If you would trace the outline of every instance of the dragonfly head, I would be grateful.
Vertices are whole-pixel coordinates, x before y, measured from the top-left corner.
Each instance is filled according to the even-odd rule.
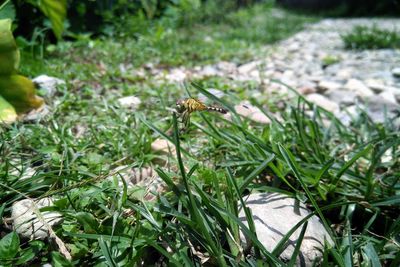
[[[181,99],[182,100],[178,100],[176,103],[176,109],[178,113],[180,113],[184,112],[185,108],[185,100]]]

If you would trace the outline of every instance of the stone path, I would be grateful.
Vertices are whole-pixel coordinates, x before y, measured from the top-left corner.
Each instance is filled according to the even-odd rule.
[[[239,66],[230,62],[220,62],[216,64],[188,69],[182,67],[170,69],[169,71],[155,69],[151,66],[147,69],[158,79],[173,82],[180,82],[186,79],[208,76],[219,76],[238,81],[257,81],[264,85],[264,94],[273,92],[285,94],[288,90],[283,86],[272,81],[279,80],[291,86],[306,96],[311,101],[333,112],[346,123],[349,119],[347,113],[356,114],[357,106],[365,108],[373,121],[381,123],[384,119],[385,108],[390,116],[397,117],[400,104],[400,49],[365,50],[361,51],[345,50],[341,35],[352,30],[353,26],[360,25],[371,26],[376,25],[380,28],[400,31],[400,19],[325,19],[316,24],[310,25],[304,30],[270,48],[269,56]],[[344,113],[345,108],[348,112]]]

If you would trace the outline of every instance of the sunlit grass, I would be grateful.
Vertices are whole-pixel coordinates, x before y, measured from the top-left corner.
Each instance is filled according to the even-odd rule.
[[[284,265],[279,256],[294,230],[305,228],[308,217],[297,224],[272,251],[267,251],[255,236],[250,212],[245,208],[248,228],[237,219],[240,206],[245,207],[243,197],[252,192],[276,191],[297,198],[310,206],[313,215],[319,216],[335,243],[334,247],[325,246],[322,262],[327,266],[378,265],[397,266],[400,261],[399,241],[400,138],[398,129],[390,123],[373,124],[364,113],[354,119],[349,127],[342,125],[331,113],[315,107],[301,97],[287,104],[287,108],[279,110],[273,107],[274,98],[251,100],[273,120],[270,125],[259,125],[238,116],[232,107],[259,87],[245,83],[236,83],[234,87],[223,78],[209,78],[185,87],[192,95],[203,93],[209,100],[231,110],[232,122],[214,114],[194,115],[189,132],[180,134],[178,122],[169,110],[179,98],[187,95],[184,87],[175,84],[155,83],[151,76],[142,81],[127,80],[119,65],[136,67],[149,62],[167,66],[204,64],[224,59],[241,62],[257,56],[262,46],[277,41],[302,28],[303,23],[312,20],[261,5],[231,14],[225,19],[172,30],[165,26],[155,32],[145,33],[138,37],[128,35],[62,44],[43,61],[23,56],[22,71],[29,76],[45,73],[67,80],[68,88],[57,93],[50,101],[51,115],[33,123],[21,122],[0,128],[0,218],[9,218],[12,203],[23,198],[16,190],[35,198],[51,195],[57,200],[51,209],[61,213],[65,221],[54,229],[73,254],[73,263],[66,262],[50,241],[21,241],[15,258],[0,260],[3,265],[52,263],[62,265],[132,266],[165,264],[184,266],[208,264],[212,266],[231,266]],[[136,189],[128,188],[114,172],[117,167],[153,166],[167,187],[167,192],[154,202],[143,201]],[[166,156],[168,164],[156,165],[153,159],[161,157],[151,149],[151,143],[159,137],[174,142],[177,152]],[[136,95],[143,101],[138,110],[131,110],[118,106],[116,99],[123,95]],[[246,254],[240,246],[240,230],[253,241],[254,254]],[[203,88],[218,88],[227,95],[220,100]],[[34,171],[26,179],[22,178],[29,169]],[[1,224],[1,233],[11,231]]]

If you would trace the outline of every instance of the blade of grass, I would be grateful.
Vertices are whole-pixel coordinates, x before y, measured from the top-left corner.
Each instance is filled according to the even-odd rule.
[[[343,167],[339,170],[335,177],[332,181],[331,183],[334,185],[336,185],[338,181],[345,172],[361,157],[366,155],[370,150],[373,146],[370,144],[365,147],[365,148],[361,150],[353,156],[350,160],[345,163]]]
[[[275,157],[274,153],[273,155],[272,153],[269,158],[264,161],[255,169],[244,179],[240,187],[240,193],[244,193],[243,192],[255,177],[259,175],[268,165]]]
[[[306,221],[303,226],[300,234],[296,242],[296,245],[293,253],[289,262],[287,266],[289,267],[293,267],[296,263],[296,259],[300,251],[301,245],[308,225],[308,222]]]
[[[221,254],[221,249],[218,245],[219,243],[216,244],[209,231],[209,227],[207,226],[208,220],[207,222],[206,217],[198,204],[195,199],[190,188],[186,175],[184,166],[181,155],[180,141],[179,136],[179,132],[176,114],[173,112],[173,119],[175,142],[177,159],[183,182],[189,199],[189,211],[197,225],[200,232],[204,234],[207,241],[211,248],[212,252],[215,256],[220,266],[226,266],[226,261]]]
[[[318,205],[312,194],[309,190],[307,185],[303,181],[293,156],[282,144],[278,144],[280,150],[287,163],[300,183],[307,196],[316,210],[318,214],[321,219],[326,230],[329,234],[337,247],[337,242],[334,234],[321,210]]]
[[[103,253],[103,255],[105,258],[108,266],[114,267],[118,266],[118,265],[113,258],[111,254],[110,248],[109,247],[105,241],[102,236],[98,239],[98,240],[100,248]]]

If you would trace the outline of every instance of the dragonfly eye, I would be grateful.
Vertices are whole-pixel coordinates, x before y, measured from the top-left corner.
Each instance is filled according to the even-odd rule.
[[[179,100],[176,104],[176,108],[177,112],[182,113],[184,111],[184,107]]]

